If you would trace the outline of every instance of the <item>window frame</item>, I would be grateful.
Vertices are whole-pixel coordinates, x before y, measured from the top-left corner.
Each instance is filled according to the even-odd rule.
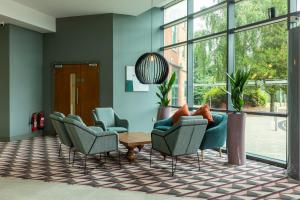
[[[227,73],[231,73],[235,71],[235,58],[234,47],[235,49],[234,41],[235,33],[257,28],[263,26],[265,26],[283,21],[287,21],[287,30],[295,27],[295,23],[293,23],[294,16],[300,16],[300,10],[297,10],[297,2],[299,5],[300,0],[286,0],[288,7],[287,14],[282,15],[271,19],[267,19],[237,27],[235,27],[235,4],[245,0],[227,0],[207,8],[194,12],[193,0],[187,0],[187,16],[181,18],[162,25],[159,29],[163,30],[168,27],[176,25],[186,21],[187,25],[187,40],[183,42],[161,47],[160,52],[172,48],[178,47],[183,45],[187,45],[187,101],[190,109],[195,109],[193,102],[193,46],[195,42],[204,41],[217,37],[226,36],[227,38]],[[193,38],[193,19],[197,17],[221,8],[226,6],[227,10],[227,30],[195,38]],[[285,163],[274,159],[252,154],[250,153],[247,157],[253,158],[268,163],[277,164],[286,168],[287,158]],[[284,117],[288,118],[288,113],[273,113],[269,112],[247,111],[243,112],[253,115],[263,116]],[[233,111],[230,96],[227,95],[227,109],[212,109],[212,111],[229,113]],[[184,0],[175,0],[161,9],[167,8]],[[229,89],[230,84],[227,77],[227,89]]]

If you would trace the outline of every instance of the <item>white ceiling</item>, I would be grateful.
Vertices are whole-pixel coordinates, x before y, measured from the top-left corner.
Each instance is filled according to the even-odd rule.
[[[0,0],[0,22],[3,22],[13,24],[40,32],[44,33],[47,32],[56,32],[56,18],[88,15],[110,13],[129,15],[136,16],[150,9],[151,7],[151,0]],[[153,0],[153,7],[160,7],[172,1],[173,0]]]
[[[95,14],[114,13],[119,14],[132,15],[136,16],[142,13],[151,8],[151,0],[12,0],[46,14],[56,18],[75,16],[90,15]],[[170,0],[153,0],[153,6],[161,6],[166,3],[170,2]]]

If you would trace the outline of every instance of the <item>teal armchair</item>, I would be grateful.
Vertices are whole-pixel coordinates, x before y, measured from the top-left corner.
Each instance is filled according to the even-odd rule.
[[[171,156],[172,160],[172,176],[174,175],[176,168],[177,161],[177,157],[180,156],[192,154],[197,154],[198,158],[199,171],[200,169],[200,162],[198,152],[199,147],[204,136],[208,121],[198,116],[190,116],[188,117],[181,117],[179,122],[167,130],[165,131],[157,129],[154,129],[151,134],[152,146],[150,157],[150,168],[152,161],[151,157],[152,155],[152,150],[155,150],[159,152],[164,155]],[[174,163],[174,157],[175,159],[175,166]]]
[[[128,120],[124,119],[122,119],[116,114],[112,108],[97,108],[92,111],[93,118],[95,125],[96,126],[100,127],[105,131],[114,131],[118,133],[127,132],[128,132],[129,126]]]
[[[221,147],[223,147],[225,144],[227,136],[227,118],[228,120],[227,114],[219,114],[213,113],[213,117],[214,121],[213,123],[209,125],[207,129],[201,144],[200,149],[202,150],[201,155],[203,161],[204,157],[204,152],[202,152],[206,149],[219,149],[220,158],[222,156]]]
[[[103,153],[107,153],[113,151],[118,151],[119,155],[119,164],[121,167],[120,157],[120,153],[118,149],[119,140],[116,132],[107,131],[103,131],[103,129],[98,127],[87,127],[82,121],[80,117],[72,115],[70,115],[63,120],[66,128],[70,136],[71,140],[74,145],[76,152],[79,152],[85,155],[84,169],[86,170],[87,156],[90,155],[94,155]],[[74,163],[75,152],[74,150],[73,163]]]
[[[63,121],[65,117],[65,115],[59,112],[54,112],[54,113],[49,115],[49,117],[53,126],[53,127],[59,138],[60,142],[59,149],[59,153],[58,151],[59,156],[61,155],[62,145],[62,144],[68,147],[69,147],[69,164],[70,162],[71,151],[74,146],[70,138],[66,129]]]

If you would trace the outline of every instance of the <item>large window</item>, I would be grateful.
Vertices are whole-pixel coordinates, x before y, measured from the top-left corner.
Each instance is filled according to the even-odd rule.
[[[172,90],[170,94],[171,100],[171,105],[176,106],[181,106],[187,103],[187,95],[186,97],[187,91],[186,93],[187,88],[185,82],[186,84],[187,78],[187,47],[185,46],[181,46],[172,48],[169,49],[164,51],[164,55],[167,60],[169,63],[170,77],[172,73],[176,73],[176,80]]]
[[[236,26],[240,26],[260,21],[268,19],[270,14],[270,10],[271,8],[275,10],[275,17],[277,16],[281,16],[287,13],[287,5],[288,5],[286,0],[243,0],[235,4],[235,18]]]
[[[187,15],[187,0],[183,0],[185,1],[180,1],[180,2],[170,7],[165,9],[164,12],[164,22],[165,24],[170,22],[181,18]]]
[[[225,8],[220,8],[222,9],[219,9],[204,15],[201,15],[193,20],[194,25],[193,26],[194,34],[194,38],[201,37],[199,36],[204,36],[209,34],[221,32],[226,30],[227,22],[226,17],[227,19],[227,13]]]
[[[174,44],[182,42],[187,40],[187,26],[186,22],[184,22],[164,29],[164,44],[165,46]]]
[[[287,62],[288,57],[287,52],[288,49],[287,44],[287,33],[286,29],[287,25],[285,21],[283,22],[277,23],[237,33],[235,39],[235,52],[236,68],[250,67],[252,73],[246,89],[244,98],[245,102],[244,110],[281,113],[287,113]]]
[[[198,106],[207,103],[213,108],[219,108],[226,109],[226,94],[224,91],[226,88],[226,73],[227,53],[226,36],[216,38],[196,43],[194,45],[194,74],[193,78],[194,86],[194,106]]]
[[[194,0],[193,4],[194,10],[193,8],[194,12],[197,12],[207,8],[209,8],[217,4],[226,1],[224,0]]]
[[[172,105],[176,107],[188,103],[190,107],[197,107],[204,104],[209,104],[214,111],[221,112],[231,111],[230,98],[225,91],[229,86],[226,74],[234,71],[239,68],[250,67],[251,75],[245,91],[244,98],[245,102],[244,111],[248,113],[246,127],[246,149],[247,153],[257,156],[267,157],[271,159],[286,161],[287,108],[287,88],[288,34],[287,27],[297,24],[299,20],[290,18],[292,24],[287,24],[289,11],[293,17],[300,14],[292,11],[300,11],[300,0],[238,0],[233,1],[219,0],[179,0],[165,8],[164,17],[164,45],[162,49],[169,63],[170,70],[178,75],[170,96]],[[288,1],[294,6],[288,7]]]

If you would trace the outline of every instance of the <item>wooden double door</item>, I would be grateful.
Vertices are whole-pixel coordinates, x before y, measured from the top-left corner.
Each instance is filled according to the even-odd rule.
[[[92,114],[92,110],[99,106],[99,64],[69,64],[67,65],[61,65],[59,68],[55,68],[55,110],[64,113],[65,115],[72,114],[79,115],[88,126],[93,124]]]

